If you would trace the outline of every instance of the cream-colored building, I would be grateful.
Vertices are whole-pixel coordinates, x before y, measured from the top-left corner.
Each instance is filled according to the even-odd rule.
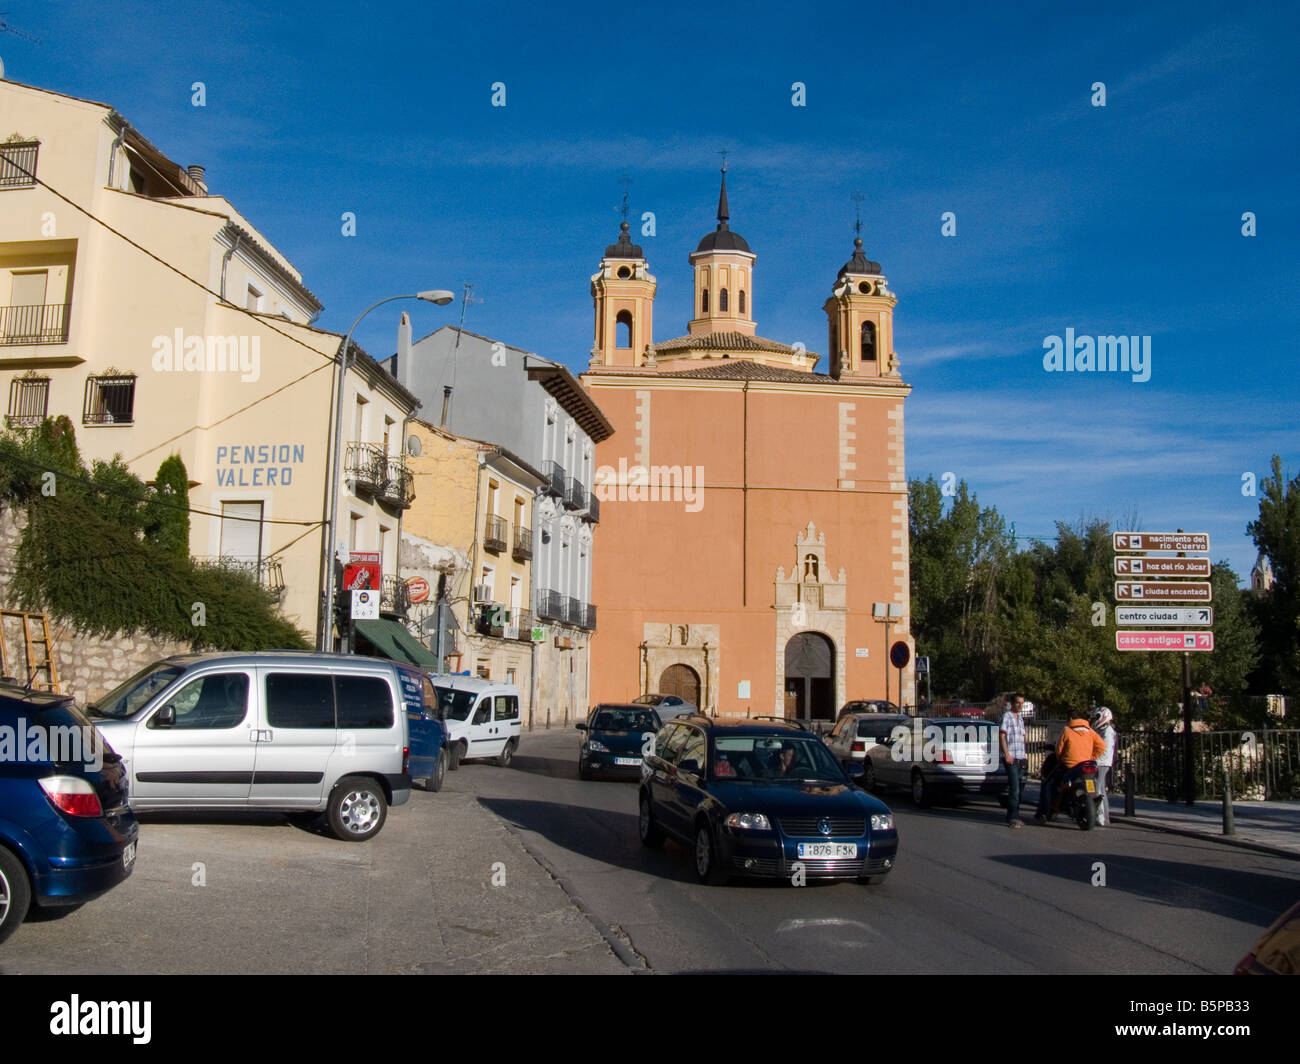
[[[437,651],[436,615],[438,598],[445,598],[456,620],[456,633],[444,636],[442,668],[516,685],[520,689],[522,714],[530,726],[547,722],[534,716],[537,694],[533,681],[539,647],[530,638],[536,622],[532,611],[533,507],[538,489],[548,483],[541,473],[504,448],[457,435],[416,418],[409,429],[416,442],[408,462],[414,478],[415,500],[402,525],[401,572],[407,583],[424,579],[430,591],[425,602],[410,607],[409,618],[425,630],[430,646]]]
[[[330,461],[335,360],[342,337],[311,326],[322,307],[288,259],[222,196],[209,191],[203,168],[172,162],[110,106],[0,79],[0,394],[9,427],[32,426],[48,415],[72,418],[86,460],[122,455],[135,474],[148,481],[169,454],[180,454],[191,480],[191,554],[225,558],[256,571],[267,586],[278,590],[282,612],[313,639],[318,635],[324,574],[327,467]],[[418,400],[357,348],[343,390],[344,457],[337,550],[381,552],[386,576],[395,577],[402,516],[410,501],[411,481],[403,463],[405,426]]]

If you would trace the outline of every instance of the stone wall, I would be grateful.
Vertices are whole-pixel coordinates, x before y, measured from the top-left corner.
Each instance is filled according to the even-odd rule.
[[[50,620],[50,638],[59,691],[73,695],[82,703],[95,700],[150,663],[172,654],[189,652],[189,645],[172,640],[145,637],[135,633],[122,633],[106,638],[77,633],[72,627]],[[26,519],[21,511],[8,508],[0,510],[0,609],[18,609],[8,590],[13,577],[16,553]],[[22,683],[27,679],[23,636],[20,619],[6,618],[0,629],[0,639],[7,671]],[[40,638],[44,633],[33,631]]]

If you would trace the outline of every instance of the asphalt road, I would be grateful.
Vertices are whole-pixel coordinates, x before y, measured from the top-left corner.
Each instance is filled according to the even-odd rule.
[[[920,811],[903,795],[885,796],[899,822],[900,850],[897,868],[878,885],[739,882],[716,888],[696,884],[690,856],[672,842],[648,852],[637,841],[635,784],[576,779],[577,731],[528,734],[510,769],[473,761],[448,774],[441,794],[415,793],[368,844],[346,844],[269,814],[144,816],[137,869],[119,889],[57,920],[30,921],[0,948],[0,973],[367,972],[584,972],[796,971],[891,973],[1225,973],[1280,912],[1300,897],[1300,862],[1127,826],[1087,833],[1065,825],[1009,831],[993,802]],[[1097,863],[1104,865],[1105,886],[1093,886]]]

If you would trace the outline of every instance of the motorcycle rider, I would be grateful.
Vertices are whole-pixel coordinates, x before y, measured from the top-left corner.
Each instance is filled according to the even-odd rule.
[[[1099,826],[1108,826],[1109,822],[1108,785],[1115,754],[1117,738],[1117,732],[1113,725],[1113,713],[1108,707],[1100,706],[1094,712],[1091,719],[1093,729],[1101,736],[1105,743],[1105,750],[1098,758],[1098,788],[1101,796]]]
[[[1083,761],[1096,760],[1106,749],[1105,741],[1090,726],[1088,720],[1081,715],[1077,715],[1068,721],[1056,745],[1057,766],[1041,784],[1038,805],[1034,819],[1037,824],[1044,824],[1052,809],[1057,790],[1066,773],[1072,768]]]

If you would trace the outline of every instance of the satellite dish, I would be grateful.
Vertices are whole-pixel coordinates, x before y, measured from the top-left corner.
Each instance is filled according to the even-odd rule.
[[[407,437],[406,446],[407,454],[414,457],[418,457],[421,453],[422,447],[420,440],[416,435],[413,434]]]

